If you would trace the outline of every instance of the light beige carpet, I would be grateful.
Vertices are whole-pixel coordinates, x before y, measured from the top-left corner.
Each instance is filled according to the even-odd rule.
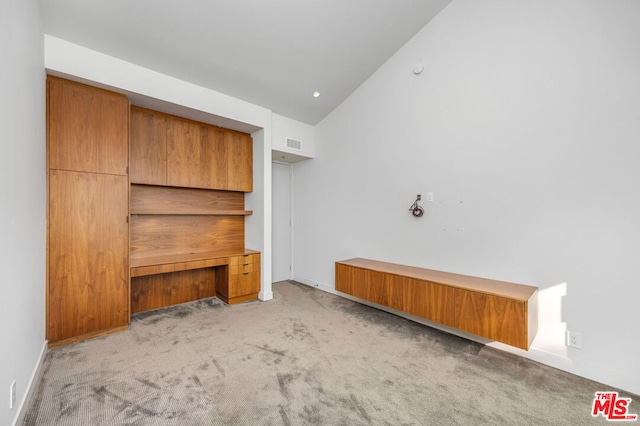
[[[608,423],[601,417],[590,416],[594,392],[613,389],[525,359],[484,346],[300,284],[284,282],[274,284],[275,300],[226,306],[214,298],[136,315],[128,331],[50,350],[45,358],[42,375],[25,418],[26,425],[354,425],[363,424],[468,425],[491,424],[524,425],[575,425]],[[629,412],[640,413],[638,396],[621,394],[634,398]]]

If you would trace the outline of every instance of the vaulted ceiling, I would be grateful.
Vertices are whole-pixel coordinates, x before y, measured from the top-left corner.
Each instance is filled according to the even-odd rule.
[[[345,99],[405,43],[447,5],[451,0],[95,0],[41,0],[45,33],[210,89],[268,108],[278,114],[315,125]],[[321,94],[316,99],[311,95],[316,91]]]

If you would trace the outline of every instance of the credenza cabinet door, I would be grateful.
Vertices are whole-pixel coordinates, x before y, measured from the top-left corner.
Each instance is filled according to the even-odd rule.
[[[404,283],[404,306],[402,310],[408,313],[436,322],[449,326],[454,327],[455,325],[454,289],[450,287],[422,280],[404,278],[396,278]]]
[[[528,338],[526,313],[527,309],[526,302],[520,302],[503,297],[484,294],[460,289],[455,289],[455,327],[461,330],[495,340],[517,347],[527,349],[529,344]]]
[[[47,337],[50,343],[117,327],[127,326],[129,320],[129,272],[128,249],[128,178],[124,176],[57,170],[49,170],[49,272]]]
[[[129,145],[129,103],[124,95],[49,76],[47,80],[48,94],[48,135],[49,169],[57,169],[123,175],[127,175]]]

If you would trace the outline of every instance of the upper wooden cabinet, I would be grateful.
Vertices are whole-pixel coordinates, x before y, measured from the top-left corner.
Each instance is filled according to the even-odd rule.
[[[130,150],[130,178],[132,183],[137,183],[157,185],[167,185],[167,141],[169,137],[169,125],[167,117],[161,113],[132,106],[131,111]]]
[[[253,156],[253,146],[251,137],[247,134],[231,131],[224,131],[224,139],[226,152],[228,177],[227,186],[227,190],[248,192],[252,191],[253,176],[252,172],[253,166],[252,160]]]
[[[133,106],[131,110],[131,177],[132,183],[250,192],[253,184],[252,140],[250,135]]]
[[[129,102],[124,95],[119,94],[50,76],[47,78],[48,98],[48,122],[49,168],[56,169],[122,175],[127,175],[129,127]]]

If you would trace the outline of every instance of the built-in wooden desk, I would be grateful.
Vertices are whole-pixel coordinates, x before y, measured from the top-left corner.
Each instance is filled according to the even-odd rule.
[[[260,252],[244,249],[239,250],[180,254],[131,259],[131,311],[134,313],[208,297],[216,296],[226,303],[233,304],[257,298],[260,288]]]
[[[537,287],[420,268],[372,260],[356,258],[335,263],[335,284],[336,290],[350,295],[427,319],[454,328],[523,349],[528,350],[531,343],[537,332],[537,305],[538,291]]]

